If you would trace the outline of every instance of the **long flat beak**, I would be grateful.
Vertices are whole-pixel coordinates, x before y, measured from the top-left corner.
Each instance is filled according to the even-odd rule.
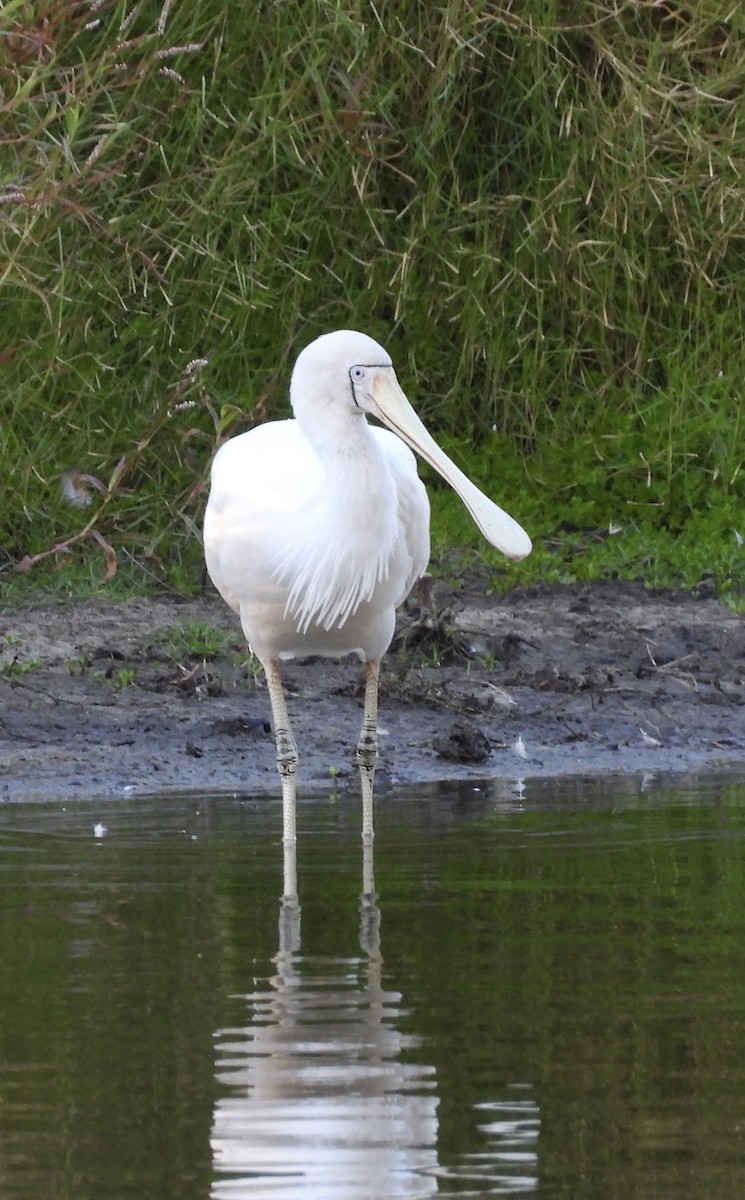
[[[531,540],[523,528],[509,515],[477,488],[436,443],[412,408],[396,379],[391,369],[378,375],[373,384],[373,393],[378,415],[383,422],[443,477],[459,496],[486,539],[509,558],[520,560],[528,555],[532,548]]]

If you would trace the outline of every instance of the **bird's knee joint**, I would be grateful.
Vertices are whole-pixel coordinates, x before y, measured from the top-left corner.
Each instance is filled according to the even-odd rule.
[[[298,760],[297,750],[291,734],[286,730],[278,729],[275,734],[276,744],[276,759],[279,772],[284,778],[293,775],[296,771]]]
[[[282,779],[289,779],[294,778],[297,770],[297,758],[287,759],[277,756],[277,766],[279,774]]]
[[[361,740],[356,749],[356,760],[359,767],[369,769],[375,766],[378,755],[377,741],[373,739],[368,740]]]
[[[278,727],[275,731],[275,740],[278,751],[295,751],[296,747],[292,733],[289,729]]]

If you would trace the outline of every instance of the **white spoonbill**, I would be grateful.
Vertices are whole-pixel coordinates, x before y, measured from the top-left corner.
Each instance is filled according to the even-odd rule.
[[[312,655],[339,657],[356,653],[366,666],[364,716],[356,754],[361,780],[364,840],[372,839],[373,782],[376,759],[379,664],[393,637],[396,610],[425,570],[429,559],[429,504],[410,446],[454,488],[487,540],[510,558],[521,559],[531,551],[531,541],[520,525],[481,492],[434,442],[404,395],[387,352],[368,335],[342,329],[319,337],[300,353],[291,376],[290,397],[295,419],[265,423],[226,442],[215,456],[203,531],[207,569],[220,594],[239,616],[247,641],[265,669],[271,706],[283,800],[283,836],[286,845],[295,841],[297,751],[289,720],[279,667],[283,660]],[[379,419],[394,432],[368,425],[366,414]]]

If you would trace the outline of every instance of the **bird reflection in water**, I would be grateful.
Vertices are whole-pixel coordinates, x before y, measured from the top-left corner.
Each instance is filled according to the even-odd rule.
[[[382,977],[380,915],[374,888],[372,844],[363,845],[363,885],[360,906],[360,956],[351,958],[304,957],[301,953],[301,911],[297,895],[295,845],[284,846],[284,892],[280,904],[278,953],[274,959],[276,970],[266,988],[245,997],[251,1014],[246,1026],[219,1031],[217,1079],[226,1094],[216,1103],[211,1139],[214,1165],[213,1200],[240,1200],[244,1197],[276,1197],[282,1200],[364,1200],[437,1194],[436,1166],[437,1111],[435,1068],[404,1060],[404,1053],[418,1042],[396,1027],[404,1015],[401,993],[385,989]]]

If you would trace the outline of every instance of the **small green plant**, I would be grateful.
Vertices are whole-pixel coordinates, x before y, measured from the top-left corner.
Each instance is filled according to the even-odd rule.
[[[178,659],[187,657],[210,661],[223,656],[234,647],[237,640],[235,635],[232,631],[210,623],[198,620],[186,622],[169,631],[164,640],[163,647],[170,656]]]
[[[136,672],[133,668],[123,667],[108,677],[107,680],[112,689],[119,691],[134,685],[136,678]]]
[[[20,660],[17,656],[7,662],[0,662],[0,675],[7,678],[13,678],[22,676],[41,667],[42,663],[37,659]]]

